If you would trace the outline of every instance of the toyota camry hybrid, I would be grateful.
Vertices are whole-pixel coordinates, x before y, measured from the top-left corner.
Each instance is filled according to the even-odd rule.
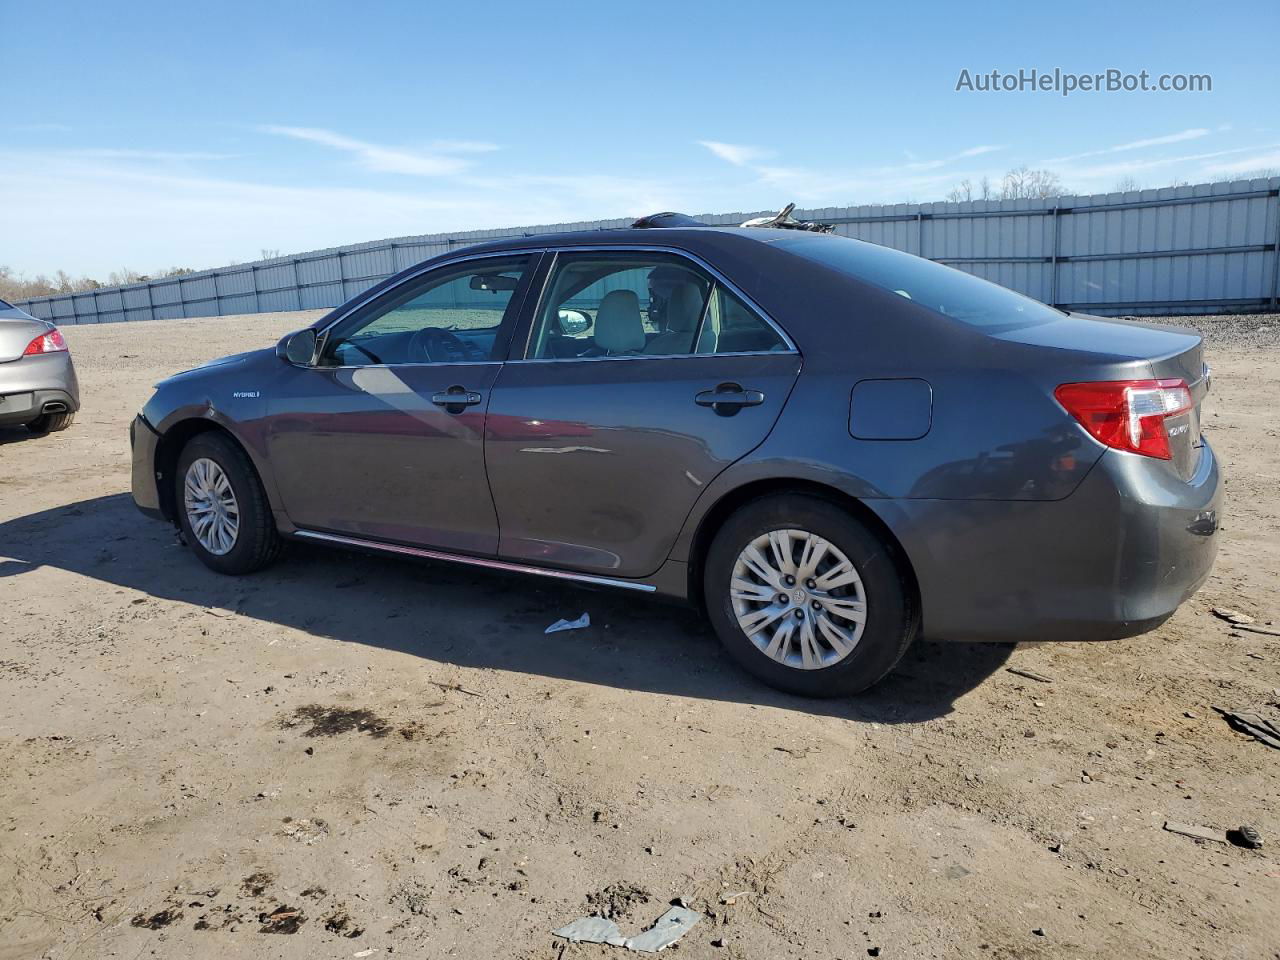
[[[963,272],[873,244],[808,230],[704,226],[663,214],[624,229],[506,239],[451,252],[385,280],[271,348],[225,358],[162,381],[132,426],[134,498],[143,512],[178,525],[194,554],[216,572],[245,575],[270,563],[291,539],[551,577],[700,603],[731,657],[765,682],[800,695],[855,694],[884,677],[919,633],[941,640],[1112,640],[1159,626],[1207,578],[1216,550],[1220,488],[1219,466],[1200,429],[1200,404],[1210,386],[1200,337],[1185,330],[1065,313]]]

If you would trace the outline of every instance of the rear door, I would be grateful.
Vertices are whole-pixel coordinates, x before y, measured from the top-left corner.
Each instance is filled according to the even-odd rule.
[[[539,254],[474,258],[437,268],[391,289],[325,332],[316,365],[288,368],[272,386],[266,435],[274,476],[288,518],[299,528],[491,556],[497,551],[498,525],[485,477],[483,441],[485,419],[491,391]]]
[[[484,440],[488,474],[501,528],[499,555],[505,558],[631,578],[651,575],[662,565],[698,495],[723,469],[759,445],[773,427],[799,372],[801,359],[788,338],[740,294],[704,268],[674,253],[573,251],[558,253],[539,301],[494,384]]]

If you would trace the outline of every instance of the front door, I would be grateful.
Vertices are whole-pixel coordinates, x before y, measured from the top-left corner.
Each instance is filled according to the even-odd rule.
[[[500,557],[624,577],[648,577],[662,565],[699,494],[723,469],[758,446],[771,430],[798,375],[801,359],[782,334],[720,282],[690,262],[672,254],[584,252],[558,254],[526,342],[503,367],[494,386],[486,428],[488,474],[501,528]]]
[[[446,265],[396,286],[330,329],[324,336],[317,364],[293,368],[277,385],[268,402],[267,446],[284,509],[295,527],[483,555],[496,553],[499,527],[485,477],[483,438],[487,406],[536,257],[507,255]]]

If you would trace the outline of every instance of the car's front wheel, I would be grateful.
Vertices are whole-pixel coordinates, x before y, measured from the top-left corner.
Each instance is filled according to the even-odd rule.
[[[269,565],[279,554],[282,544],[265,492],[253,466],[244,452],[230,438],[215,432],[205,432],[190,440],[178,458],[175,480],[175,505],[179,523],[188,545],[205,565],[220,573],[238,575],[250,573]]]
[[[804,696],[827,697],[857,694],[881,680],[897,663],[918,631],[913,594],[891,549],[877,533],[835,503],[806,493],[763,497],[742,506],[717,530],[704,565],[703,589],[708,615],[726,650],[741,666],[771,686]]]

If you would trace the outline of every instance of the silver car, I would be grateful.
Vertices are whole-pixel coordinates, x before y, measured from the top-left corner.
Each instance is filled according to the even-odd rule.
[[[80,403],[77,377],[65,339],[54,324],[34,317],[0,299],[0,427],[25,426],[33,432],[40,433],[63,430],[70,426]]]

